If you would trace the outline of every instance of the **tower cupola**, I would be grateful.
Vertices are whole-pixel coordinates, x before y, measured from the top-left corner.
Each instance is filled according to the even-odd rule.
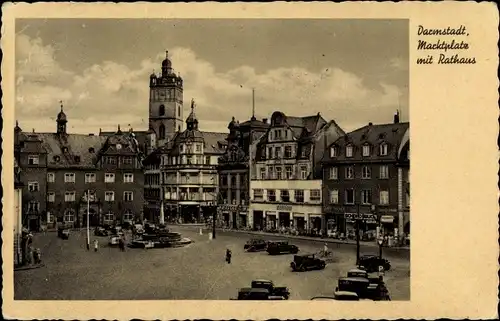
[[[191,112],[187,119],[186,118],[187,129],[190,130],[198,130],[198,121],[195,114],[195,104],[194,99],[192,99],[191,104]]]
[[[168,49],[166,52],[166,56],[162,63],[162,76],[164,77],[168,75],[172,74],[173,70],[172,69],[172,63],[170,59],[169,58]]]
[[[57,134],[66,134],[67,122],[67,117],[63,110],[63,104],[61,100],[60,102],[60,112],[58,113],[56,123],[57,121]]]

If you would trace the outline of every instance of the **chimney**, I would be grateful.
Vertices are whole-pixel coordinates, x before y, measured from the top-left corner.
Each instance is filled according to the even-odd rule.
[[[394,116],[394,124],[398,124],[399,122],[399,111],[398,109]]]
[[[94,136],[94,134],[93,133],[89,133],[89,136]]]
[[[262,122],[267,124],[268,119],[267,118],[263,118],[262,121]]]
[[[368,125],[371,126],[374,124],[371,122],[370,121]]]

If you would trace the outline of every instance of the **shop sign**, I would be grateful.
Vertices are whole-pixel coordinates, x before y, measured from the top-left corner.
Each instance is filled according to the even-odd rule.
[[[277,205],[277,211],[292,211],[292,206],[290,205]]]
[[[334,206],[327,206],[325,207],[325,211],[326,213],[339,214],[344,214],[346,210],[345,209],[344,207]]]
[[[381,223],[393,223],[394,221],[394,217],[389,215],[382,215],[380,219]]]
[[[359,220],[367,221],[367,223],[370,223],[372,221],[376,222],[376,217],[374,214],[370,214],[364,213],[354,214],[346,213],[345,216],[346,220],[350,221]]]
[[[242,211],[238,213],[241,215],[247,215],[247,212],[244,212]]]
[[[236,205],[223,205],[219,207],[222,209],[220,210],[227,211],[236,211],[238,206]]]

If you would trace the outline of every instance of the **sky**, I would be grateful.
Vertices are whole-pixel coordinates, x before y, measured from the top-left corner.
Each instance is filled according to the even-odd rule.
[[[334,120],[347,132],[370,123],[392,123],[394,113],[400,109],[402,121],[409,121],[408,93],[409,79],[409,37],[407,20],[255,19],[16,19],[16,117],[23,131],[56,132],[55,120],[62,100],[68,119],[68,131],[72,133],[98,133],[100,128],[105,131],[131,127],[137,130],[146,130],[148,125],[149,75],[154,71],[159,73],[167,49],[174,69],[184,80],[184,116],[188,115],[192,97],[196,102],[196,112],[201,130],[227,132],[227,126],[233,116],[242,123],[252,117],[252,88],[255,88],[255,112],[257,119],[269,118],[274,111],[281,111],[290,116],[306,116],[320,113],[327,120]]]

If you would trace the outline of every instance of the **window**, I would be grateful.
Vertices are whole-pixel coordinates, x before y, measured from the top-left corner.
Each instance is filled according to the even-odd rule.
[[[307,156],[307,152],[305,147],[303,147],[301,151],[301,158],[306,158]]]
[[[273,167],[269,167],[268,170],[269,170],[268,177],[270,179],[275,179],[275,172]]]
[[[336,146],[332,146],[330,149],[330,157],[333,158],[338,156],[338,148]]]
[[[354,168],[351,166],[349,166],[345,168],[345,178],[348,179],[353,179],[354,177]]]
[[[75,215],[73,210],[67,210],[65,213],[63,218],[64,222],[66,222],[71,223],[75,221]]]
[[[109,221],[114,221],[114,214],[112,212],[108,212],[104,214],[104,221],[111,222]]]
[[[51,202],[51,203],[55,202],[55,192],[50,192],[48,193],[47,194],[47,202]]]
[[[75,183],[75,174],[73,173],[65,173],[64,179],[65,183]]]
[[[30,201],[28,204],[28,212],[39,212],[40,206],[39,202],[35,201]]]
[[[345,192],[345,204],[354,204],[355,200],[354,193],[354,189],[346,189]]]
[[[37,155],[28,155],[28,164],[31,165],[38,165],[39,163],[39,156]]]
[[[254,189],[254,200],[263,200],[263,190],[261,189]]]
[[[125,221],[133,221],[134,219],[134,215],[129,211],[128,211],[124,214],[123,219]]]
[[[273,150],[273,148],[272,147],[268,147],[267,152],[268,150],[267,154],[267,158],[272,158]]]
[[[53,173],[47,173],[47,182],[51,183],[55,182],[55,174]]]
[[[228,180],[228,179],[227,175],[220,175],[221,185],[223,186],[227,186]]]
[[[131,157],[123,157],[122,160],[122,164],[127,165],[131,165],[133,162],[133,158]]]
[[[294,197],[295,195],[295,202],[302,203],[304,202],[304,190],[295,190]]]
[[[292,147],[290,146],[285,146],[284,153],[284,157],[287,158],[291,158],[292,156]]]
[[[286,179],[291,179],[292,177],[293,170],[292,166],[287,166],[285,167],[286,175]]]
[[[389,203],[389,192],[387,191],[380,191],[379,196],[379,204],[382,205],[388,205]]]
[[[333,167],[329,168],[329,179],[332,180],[337,180],[338,178],[338,168],[336,167]]]
[[[275,153],[274,158],[280,158],[281,156],[281,147],[275,147]]]
[[[346,149],[346,157],[352,157],[353,155],[353,146],[347,146]]]
[[[166,133],[165,127],[162,123],[159,127],[159,138],[160,140],[165,139],[165,131]]]
[[[281,180],[282,178],[282,167],[276,167],[276,179]]]
[[[105,173],[105,183],[114,183],[115,181],[115,174],[113,173]]]
[[[362,151],[362,156],[370,156],[370,146],[368,145],[364,145]]]
[[[114,200],[114,192],[112,191],[106,191],[105,194],[105,201],[108,202],[113,202]]]
[[[388,179],[389,177],[389,170],[387,165],[381,165],[379,169],[379,178],[382,179]]]
[[[69,192],[65,192],[65,202],[74,202],[76,199],[76,193],[73,191]]]
[[[366,205],[367,204],[371,204],[372,202],[372,197],[371,190],[362,190],[361,193],[361,203]]]
[[[264,180],[265,178],[266,180],[266,170],[263,166],[261,169],[260,167],[260,179]]]
[[[388,153],[388,145],[386,143],[382,143],[379,148],[380,154],[382,156],[386,156]]]
[[[107,156],[109,157],[105,157],[105,163],[108,164],[112,165],[116,164],[116,158],[114,157]]]
[[[288,137],[288,130],[285,129],[284,132],[284,136],[286,140]]]
[[[201,153],[201,145],[200,144],[196,144],[195,149],[196,153]]]
[[[133,192],[127,191],[125,191],[124,194],[124,201],[133,201]]]
[[[188,165],[192,165],[193,163],[192,161],[192,157],[191,156],[187,156],[186,160],[187,158],[187,163]]]
[[[308,176],[307,166],[302,166],[300,167],[301,179],[306,180]]]
[[[28,185],[28,190],[31,192],[35,192],[39,191],[39,186],[38,182],[29,182]]]
[[[281,130],[275,130],[275,139],[281,139],[282,135],[281,134]]]
[[[123,177],[123,182],[126,183],[133,183],[134,181],[134,175],[131,173],[125,173]]]
[[[330,203],[333,204],[338,204],[339,200],[339,195],[338,190],[331,190],[330,193]]]
[[[289,191],[287,190],[281,190],[280,193],[281,201],[284,202],[290,202],[290,198]]]
[[[370,179],[371,177],[371,168],[367,166],[363,166],[362,169],[362,178],[365,179]]]
[[[159,116],[164,116],[165,114],[165,107],[164,105],[160,105],[159,108]]]
[[[273,202],[277,201],[276,200],[276,191],[271,189],[267,191],[268,197],[268,201]]]
[[[95,191],[90,191],[90,194],[89,191],[85,191],[83,194],[83,199],[86,203],[88,197],[88,201],[92,202],[96,202],[97,200]]]
[[[210,156],[205,156],[205,163],[206,165],[210,165],[211,161],[210,163]]]
[[[55,217],[51,212],[47,212],[47,223],[54,223],[55,221]]]
[[[319,189],[314,189],[310,190],[310,200],[313,201],[320,201],[321,199],[321,193]]]
[[[86,173],[85,176],[85,183],[92,183],[96,182],[96,174],[94,173]]]
[[[181,144],[180,147],[180,153],[184,153],[185,151],[185,145]]]
[[[236,187],[237,183],[237,179],[235,175],[234,174],[231,178],[231,185],[232,187]]]

